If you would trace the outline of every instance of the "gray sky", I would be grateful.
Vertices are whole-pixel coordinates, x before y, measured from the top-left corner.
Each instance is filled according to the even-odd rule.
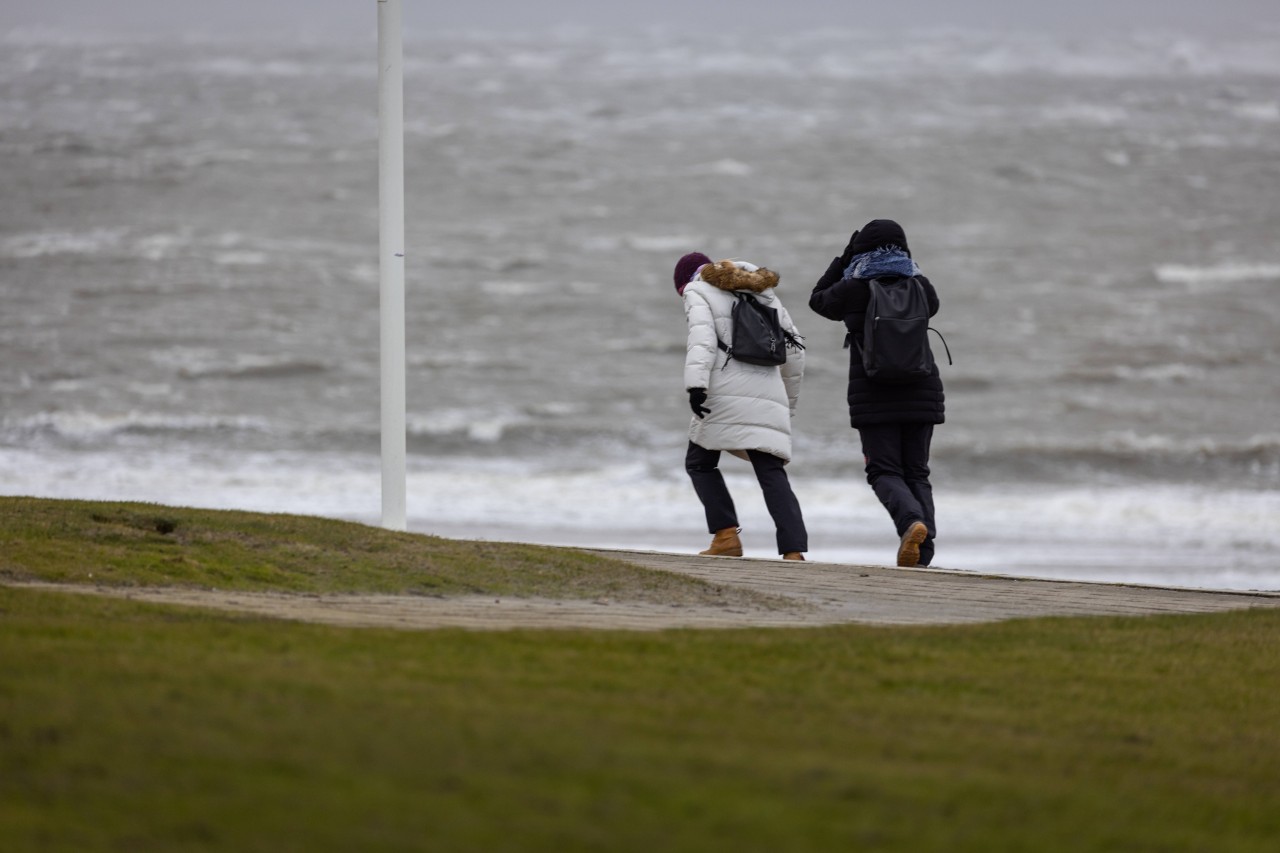
[[[1086,34],[1112,29],[1155,29],[1219,35],[1265,29],[1280,30],[1280,3],[1275,0],[959,0],[898,0],[865,4],[850,0],[636,0],[613,3],[606,0],[467,0],[459,3],[434,0],[404,0],[406,29],[411,33],[463,28],[537,30],[566,25],[623,29],[658,25],[664,29],[745,34],[835,26],[895,29],[906,27],[957,26]],[[377,12],[374,0],[0,0],[0,35],[18,27],[44,27],[79,33],[295,33],[314,36],[373,35]]]

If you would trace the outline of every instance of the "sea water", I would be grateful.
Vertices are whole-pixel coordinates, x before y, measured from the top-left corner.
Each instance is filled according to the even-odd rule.
[[[759,45],[661,34],[447,35],[406,41],[409,525],[414,531],[562,544],[691,550],[705,546],[703,515],[682,468],[689,414],[682,384],[685,325],[670,270],[686,251],[747,259],[780,272],[780,295],[807,338],[807,367],[790,470],[809,525],[813,559],[891,563],[897,539],[865,482],[856,434],[847,424],[844,329],[807,311],[807,293],[854,228],[875,217],[897,218],[943,301],[936,321],[956,360],[943,368],[948,413],[933,442],[939,566],[979,571],[1239,589],[1280,589],[1280,32],[1221,42],[1182,34],[1121,34],[1090,41],[947,31],[893,42],[853,32],[780,36]],[[81,39],[13,32],[0,42],[0,492],[309,513],[377,523],[379,495],[376,44],[218,39]],[[749,555],[773,554],[773,529],[746,464],[724,460]]]

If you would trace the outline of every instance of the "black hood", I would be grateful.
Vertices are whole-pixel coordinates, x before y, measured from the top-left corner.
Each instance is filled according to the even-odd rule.
[[[856,238],[851,245],[852,255],[859,255],[889,245],[895,245],[903,249],[909,257],[911,254],[904,231],[897,222],[887,219],[876,219],[866,224],[859,232]]]

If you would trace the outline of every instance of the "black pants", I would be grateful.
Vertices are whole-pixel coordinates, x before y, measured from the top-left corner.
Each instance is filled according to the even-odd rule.
[[[807,533],[798,501],[791,487],[782,459],[761,451],[747,451],[762,490],[766,505],[776,527],[776,541],[779,554],[807,551]],[[738,525],[734,503],[718,467],[721,450],[708,450],[690,441],[686,457],[686,468],[698,496],[704,506],[709,533]]]
[[[930,532],[920,549],[920,565],[928,565],[933,558],[936,529],[929,463],[930,447],[933,430],[933,424],[889,424],[859,428],[867,480],[893,520],[899,538],[915,520],[924,522]]]

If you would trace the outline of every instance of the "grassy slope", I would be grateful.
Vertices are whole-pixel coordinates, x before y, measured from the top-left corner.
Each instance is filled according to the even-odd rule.
[[[1275,850],[1280,839],[1280,610],[1137,619],[1052,619],[929,629],[849,627],[796,631],[502,632],[344,630],[0,586],[0,850],[386,850],[403,849],[656,850]],[[85,580],[86,565],[112,565],[112,581],[311,590],[491,589],[493,584],[522,584],[524,590],[596,588],[595,563],[563,564],[558,551],[445,542],[314,520],[109,505],[0,499],[0,575]],[[529,553],[531,578],[514,578],[498,564],[512,553]],[[644,592],[651,580],[617,582]]]
[[[0,848],[7,850],[214,849],[656,850],[1273,850],[1280,835],[1280,642],[1280,610],[1139,619],[1054,619],[932,629],[843,628],[761,631],[416,633],[338,629],[0,587]]]
[[[394,532],[355,523],[299,516],[175,508],[152,504],[67,501],[0,496],[0,578],[114,585],[186,586],[238,590],[274,590],[311,593],[366,592],[442,595],[483,594],[561,598],[617,597],[636,600],[722,603],[760,598],[664,572],[658,572],[568,549],[517,544],[464,541]]]

